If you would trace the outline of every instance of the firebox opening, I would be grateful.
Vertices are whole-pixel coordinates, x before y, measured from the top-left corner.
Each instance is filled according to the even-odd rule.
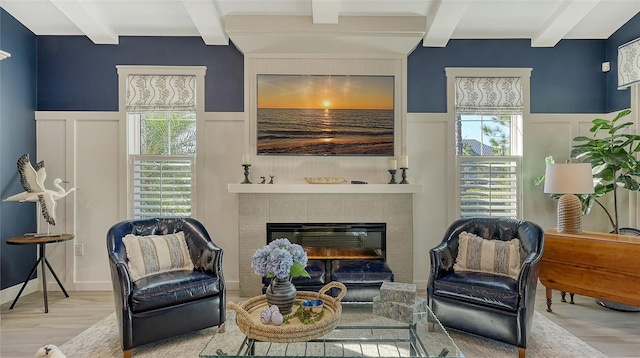
[[[300,244],[304,249],[309,259],[381,259],[386,260],[386,223],[267,223],[267,243],[280,238],[286,238],[293,243]]]

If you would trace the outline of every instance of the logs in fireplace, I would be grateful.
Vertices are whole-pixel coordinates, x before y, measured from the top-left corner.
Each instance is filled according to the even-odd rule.
[[[298,290],[312,290],[316,291],[330,281],[340,281],[347,286],[348,291],[343,301],[372,301],[373,297],[379,295],[379,289],[383,282],[394,281],[393,273],[386,262],[386,223],[267,223],[267,243],[280,238],[286,238],[293,243],[300,244],[304,249],[309,259],[307,270],[311,277],[292,279]],[[270,279],[263,279],[263,285],[268,285]],[[335,296],[338,292],[329,292]]]

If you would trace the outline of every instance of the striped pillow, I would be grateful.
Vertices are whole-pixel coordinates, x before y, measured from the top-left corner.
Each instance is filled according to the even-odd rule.
[[[498,275],[510,277],[517,280],[521,268],[520,251],[520,239],[513,239],[509,241],[493,240],[486,240],[478,236],[463,231],[459,236],[459,244],[458,253],[454,267],[454,271],[466,271],[492,273]]]
[[[191,260],[183,231],[178,233],[159,236],[158,235],[138,236],[131,234],[126,235],[123,239],[128,258],[129,273],[133,282],[145,277],[154,274],[164,272],[182,270],[193,270],[194,266]]]

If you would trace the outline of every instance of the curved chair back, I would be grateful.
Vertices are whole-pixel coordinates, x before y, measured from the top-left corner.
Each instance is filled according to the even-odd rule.
[[[107,244],[109,255],[114,262],[126,262],[127,256],[122,240],[127,234],[131,234],[139,236],[154,235],[163,235],[170,234],[182,231],[185,235],[185,239],[189,248],[192,259],[198,259],[205,262],[193,262],[196,268],[205,266],[211,258],[208,257],[202,258],[203,249],[206,245],[210,249],[214,248],[209,235],[203,225],[198,221],[192,218],[184,217],[186,218],[165,218],[135,219],[124,221],[114,225],[109,231],[107,235]]]
[[[448,246],[457,253],[459,234],[464,231],[486,239],[506,241],[516,238],[521,241],[522,249],[526,254],[534,252],[538,254],[542,254],[543,241],[539,239],[544,237],[544,232],[541,227],[532,222],[508,218],[466,218],[460,219],[451,224],[444,236],[443,242],[449,242]],[[528,255],[522,255],[523,260]]]

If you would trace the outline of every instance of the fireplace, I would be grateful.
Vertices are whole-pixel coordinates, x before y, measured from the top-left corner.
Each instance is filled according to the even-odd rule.
[[[413,282],[413,206],[411,193],[395,193],[327,194],[317,193],[313,194],[297,193],[241,193],[239,197],[238,244],[239,261],[237,265],[239,280],[238,286],[241,297],[249,297],[260,294],[262,286],[261,277],[257,276],[251,266],[251,258],[255,251],[266,244],[267,223],[306,223],[310,226],[320,223],[334,223],[348,225],[343,223],[384,223],[386,229],[384,242],[383,257],[393,272],[395,282]],[[242,185],[243,188],[269,188],[277,186],[265,185]],[[388,185],[395,188],[399,186]]]
[[[279,238],[286,238],[291,242],[302,246],[310,260],[349,259],[386,259],[386,223],[267,223],[267,243]]]

